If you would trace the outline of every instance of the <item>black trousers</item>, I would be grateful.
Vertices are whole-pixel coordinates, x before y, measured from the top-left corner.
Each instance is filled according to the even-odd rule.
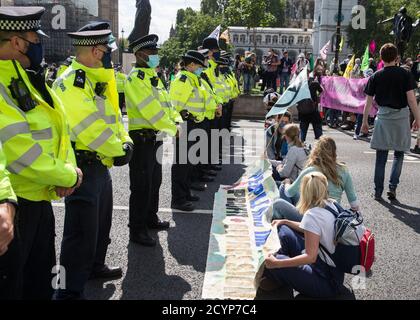
[[[134,149],[133,156],[129,165],[131,196],[130,194],[129,224],[130,232],[142,232],[147,231],[147,225],[158,221],[159,199],[159,192],[162,181],[162,152],[161,148],[163,141],[156,141],[156,137],[152,138],[147,138],[134,132],[130,132],[130,136],[134,143]]]
[[[53,293],[52,279],[55,275],[51,271],[56,264],[55,241],[55,221],[52,207],[50,202],[45,201],[39,202],[34,202],[20,198],[18,199],[19,207],[18,216],[16,220],[15,237],[10,246],[6,254],[0,258],[0,299],[51,300]]]
[[[196,123],[193,121],[189,120],[183,123],[181,137],[175,139],[175,152],[174,163],[172,166],[171,178],[172,176],[172,205],[185,203],[188,196],[191,195],[191,185],[192,181],[197,175],[197,169],[196,164],[192,164],[189,157],[189,153],[193,145],[195,145],[196,141],[188,141],[191,132],[196,129],[201,129],[205,130],[205,125],[202,123]]]
[[[271,88],[275,90],[273,91],[277,91],[277,81],[278,73],[277,71],[275,72],[268,72],[266,73],[267,83],[267,89]]]
[[[60,259],[61,265],[66,269],[66,290],[73,293],[83,293],[84,287],[92,271],[100,269],[104,266],[107,249],[110,243],[110,239],[109,235],[112,222],[113,200],[112,180],[108,168],[97,160],[90,163],[83,162],[78,159],[78,166],[82,169],[84,175],[83,182],[80,188],[76,190],[74,194],[64,200],[66,209],[63,240],[61,246],[61,254]]]
[[[123,113],[123,109],[125,105],[125,94],[123,93],[118,93],[119,97],[119,107],[121,111],[121,113]]]

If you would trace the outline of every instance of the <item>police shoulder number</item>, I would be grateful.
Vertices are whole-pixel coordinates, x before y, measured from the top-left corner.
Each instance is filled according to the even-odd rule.
[[[80,70],[76,70],[75,78],[74,81],[73,85],[76,87],[84,89],[86,81],[86,73],[84,70],[78,69]]]

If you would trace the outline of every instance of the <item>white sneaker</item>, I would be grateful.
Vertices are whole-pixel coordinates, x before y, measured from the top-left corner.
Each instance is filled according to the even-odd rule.
[[[358,140],[359,138],[359,136],[355,134],[354,133],[353,140]]]

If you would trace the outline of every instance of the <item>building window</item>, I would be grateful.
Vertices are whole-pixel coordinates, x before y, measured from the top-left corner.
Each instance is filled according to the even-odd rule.
[[[265,40],[266,43],[269,44],[270,44],[272,39],[271,36],[272,35],[266,35]]]
[[[249,43],[254,43],[254,35],[250,35],[249,38]]]
[[[303,36],[299,36],[297,42],[297,44],[303,44],[304,39]]]
[[[278,36],[273,36],[272,40],[273,44],[278,44]]]
[[[288,40],[288,44],[291,45],[295,44],[294,43],[294,37],[293,36],[289,36]]]
[[[256,38],[256,40],[257,44],[261,44],[262,42],[262,36],[261,35],[257,35]]]
[[[287,42],[287,36],[282,36],[282,41],[281,42],[282,44],[286,44]]]
[[[309,44],[311,40],[310,36],[306,36],[305,39],[305,44]]]
[[[240,43],[245,43],[246,41],[246,36],[244,35],[240,35]]]
[[[234,43],[238,43],[239,38],[237,34],[236,34],[234,35],[233,36],[233,41]]]

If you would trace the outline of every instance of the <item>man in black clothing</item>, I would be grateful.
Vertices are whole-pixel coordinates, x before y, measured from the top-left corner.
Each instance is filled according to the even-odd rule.
[[[284,50],[283,55],[283,56],[280,61],[279,69],[280,79],[280,94],[281,94],[288,88],[290,80],[291,72],[293,64],[292,60],[288,57],[288,52]]]
[[[306,142],[306,138],[309,126],[312,123],[315,135],[315,139],[318,140],[323,134],[322,123],[322,119],[320,115],[318,110],[319,96],[323,91],[321,85],[322,67],[317,67],[314,74],[314,78],[308,78],[309,90],[311,94],[311,99],[305,100],[298,103],[298,108],[300,125],[301,133],[301,140]]]

